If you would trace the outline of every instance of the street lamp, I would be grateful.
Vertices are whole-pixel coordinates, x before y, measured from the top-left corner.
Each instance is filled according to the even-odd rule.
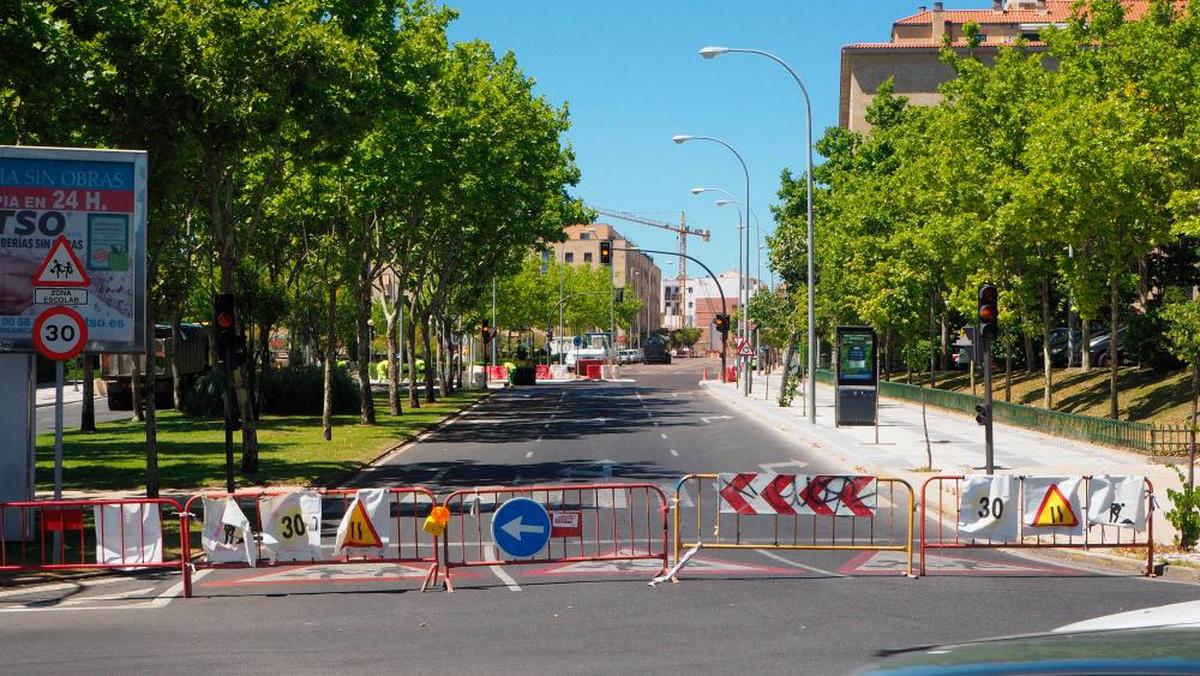
[[[739,242],[738,264],[739,292],[738,304],[740,305],[742,301],[742,293],[741,288],[744,284],[745,280],[748,276],[748,270],[744,273],[743,269],[742,236],[740,232],[741,226],[739,222],[738,244]],[[691,189],[691,193],[697,196],[706,192],[717,192],[727,196],[729,200],[717,200],[719,206],[722,202],[739,204],[730,192],[720,188],[712,188],[696,187]],[[739,334],[744,338],[746,337],[747,323],[744,319],[739,322]],[[739,220],[743,219],[739,209]]]
[[[680,144],[694,140],[701,140],[713,142],[723,146],[735,156],[742,167],[745,178],[745,204],[750,205],[750,179],[748,169],[740,153],[728,143],[715,137],[691,135],[676,135],[672,139],[675,143]],[[751,390],[751,378],[749,368],[744,368],[745,374],[743,381],[743,395],[749,398]],[[744,252],[746,257],[744,269],[748,272],[749,266],[749,230],[747,227]],[[746,299],[743,307],[748,307],[748,284],[743,280],[743,290],[741,295]],[[745,322],[744,316],[741,321]]]
[[[805,102],[807,121],[807,263],[807,307],[808,361],[807,404],[810,423],[816,424],[815,381],[813,374],[816,364],[815,319],[815,288],[814,257],[815,240],[813,221],[813,156],[811,99],[803,82],[794,69],[781,59],[773,54],[762,50],[747,48],[732,48],[720,46],[708,46],[699,50],[699,55],[706,60],[729,53],[746,53],[760,55],[772,60],[787,70],[800,88]]]

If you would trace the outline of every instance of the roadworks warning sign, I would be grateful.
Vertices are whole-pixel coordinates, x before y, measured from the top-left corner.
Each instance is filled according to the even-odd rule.
[[[1079,502],[1079,488],[1082,477],[1026,477],[1024,486],[1026,526],[1031,528],[1031,533],[1054,533],[1068,535],[1077,535],[1082,533],[1081,506]]]
[[[385,489],[363,489],[358,491],[355,498],[339,524],[335,541],[335,551],[339,554],[366,553],[376,555],[388,543],[390,532],[390,493]],[[356,552],[350,550],[372,550],[367,552]]]

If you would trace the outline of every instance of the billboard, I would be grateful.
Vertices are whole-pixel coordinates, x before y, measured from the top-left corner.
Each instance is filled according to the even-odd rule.
[[[837,327],[837,384],[842,385],[876,385],[876,338],[873,329],[866,327]]]
[[[144,351],[146,306],[145,279],[147,185],[147,157],[145,151],[118,151],[83,149],[0,146],[0,352],[27,352],[34,351],[33,328],[36,318],[50,308],[68,306],[80,314],[86,323],[88,339],[83,349],[88,352],[130,353]]]

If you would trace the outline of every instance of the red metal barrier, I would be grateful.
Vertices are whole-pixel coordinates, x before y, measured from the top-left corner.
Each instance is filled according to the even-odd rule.
[[[601,380],[603,372],[603,364],[588,364],[586,371],[586,375],[589,380]]]
[[[725,382],[737,382],[737,370],[736,366],[732,365],[728,365],[726,368],[725,378]]]
[[[272,489],[252,491],[240,491],[232,494],[250,520],[255,537],[254,549],[257,567],[264,568],[305,565],[354,564],[372,563],[387,564],[415,563],[429,566],[421,588],[423,592],[431,582],[436,582],[438,573],[438,538],[425,533],[422,528],[424,520],[437,502],[435,495],[424,487],[388,487],[388,512],[392,519],[393,537],[379,556],[332,555],[318,560],[274,561],[264,558],[262,538],[263,527],[260,498],[282,495],[298,491],[300,489]],[[191,564],[184,567],[184,597],[192,596],[192,571],[200,569],[249,568],[248,562],[216,563],[199,558],[191,560],[191,544],[189,538],[184,540],[184,558]],[[350,506],[359,489],[315,489],[307,492],[318,493],[322,499],[322,512],[324,513],[327,500],[331,499],[341,502],[343,514]],[[185,505],[184,518],[190,519],[193,505],[203,498],[224,499],[229,494],[218,492],[191,496]],[[333,542],[326,543],[323,537],[321,553],[332,553]],[[336,527],[341,514],[333,519],[332,525]],[[329,524],[329,520],[322,519],[324,524]]]
[[[445,498],[443,504],[454,515],[443,539],[442,563],[445,574],[445,589],[453,592],[452,572],[455,568],[503,565],[545,564],[608,561],[657,560],[661,562],[660,574],[666,571],[668,564],[667,498],[659,487],[650,483],[613,483],[605,484],[552,485],[524,487],[490,487],[456,491]],[[578,512],[579,529],[568,536],[552,537],[542,552],[526,558],[500,558],[505,555],[491,543],[491,509],[513,497],[531,498],[551,512]]]
[[[551,371],[550,366],[546,364],[540,364],[536,366],[535,373],[535,379],[550,379],[553,377]]]
[[[488,380],[493,382],[502,381],[508,381],[508,370],[506,366],[500,365],[495,365],[493,366],[488,366]]]
[[[978,538],[959,532],[963,475],[933,476],[923,484],[921,491],[921,514],[919,556],[919,575],[926,575],[926,551],[932,549],[1042,549],[1145,548],[1147,552],[1145,576],[1154,576],[1154,555],[1153,522],[1155,504],[1153,483],[1144,478],[1146,489],[1146,527],[1144,531],[1107,524],[1091,524],[1087,523],[1088,501],[1091,494],[1091,475],[1083,476],[1082,494],[1083,508],[1083,535],[1070,535],[1030,533],[1025,525],[1024,497],[1024,477],[1020,477],[1020,489],[1016,497],[1017,509],[1017,539],[1006,541]],[[929,528],[929,518],[936,519],[936,530]],[[931,485],[936,491],[936,496],[929,495]],[[953,502],[947,505],[947,495]],[[947,517],[953,517],[948,524]]]
[[[69,570],[82,569],[185,568],[186,540],[179,537],[186,530],[187,516],[175,500],[164,498],[132,498],[128,499],[54,500],[0,503],[0,572]],[[17,533],[7,527],[11,519],[22,524]],[[167,535],[175,535],[169,542]]]

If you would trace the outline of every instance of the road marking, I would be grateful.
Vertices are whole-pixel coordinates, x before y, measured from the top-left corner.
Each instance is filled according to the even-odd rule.
[[[75,589],[81,587],[86,588],[94,586],[104,585],[124,581],[126,578],[105,578],[96,580],[86,580],[75,583],[63,582],[65,583],[55,583],[33,587],[16,589],[4,591],[0,591],[0,598],[14,596],[19,596],[69,589]]]
[[[670,454],[675,457],[679,457],[679,453],[674,449],[669,449]]]
[[[626,489],[613,489],[605,490],[601,489],[596,492],[596,507],[600,508],[623,509],[627,508]]]
[[[816,573],[832,577],[848,577],[842,574],[799,563],[763,549],[756,549],[755,551],[767,557],[790,566]]]
[[[798,460],[790,460],[782,462],[760,464],[759,467],[766,473],[778,473],[781,468],[794,467],[801,470],[809,465],[809,463]]]
[[[544,435],[539,435],[536,441],[540,443],[541,442],[543,441]]]
[[[181,580],[170,587],[152,601],[150,605],[157,608],[164,607],[181,596],[183,589],[183,581]],[[193,588],[197,582],[215,570],[213,569],[203,569],[193,573],[192,578]]]
[[[715,416],[703,417],[699,418],[705,423],[710,423],[714,420],[729,420],[733,419],[733,416],[725,415]]]
[[[499,565],[495,565],[488,567],[507,587],[511,591],[521,591],[522,589],[513,577]],[[497,560],[494,545],[485,545],[485,561],[496,562]]]
[[[529,451],[525,454],[525,458],[527,459],[531,458],[534,454],[534,452],[533,451]],[[539,437],[538,441],[542,440]]]
[[[666,433],[664,433],[660,432],[660,435],[663,440],[669,439]]]
[[[439,469],[433,476],[430,481],[430,483],[437,484],[447,475],[451,468],[446,466],[445,468]]]

